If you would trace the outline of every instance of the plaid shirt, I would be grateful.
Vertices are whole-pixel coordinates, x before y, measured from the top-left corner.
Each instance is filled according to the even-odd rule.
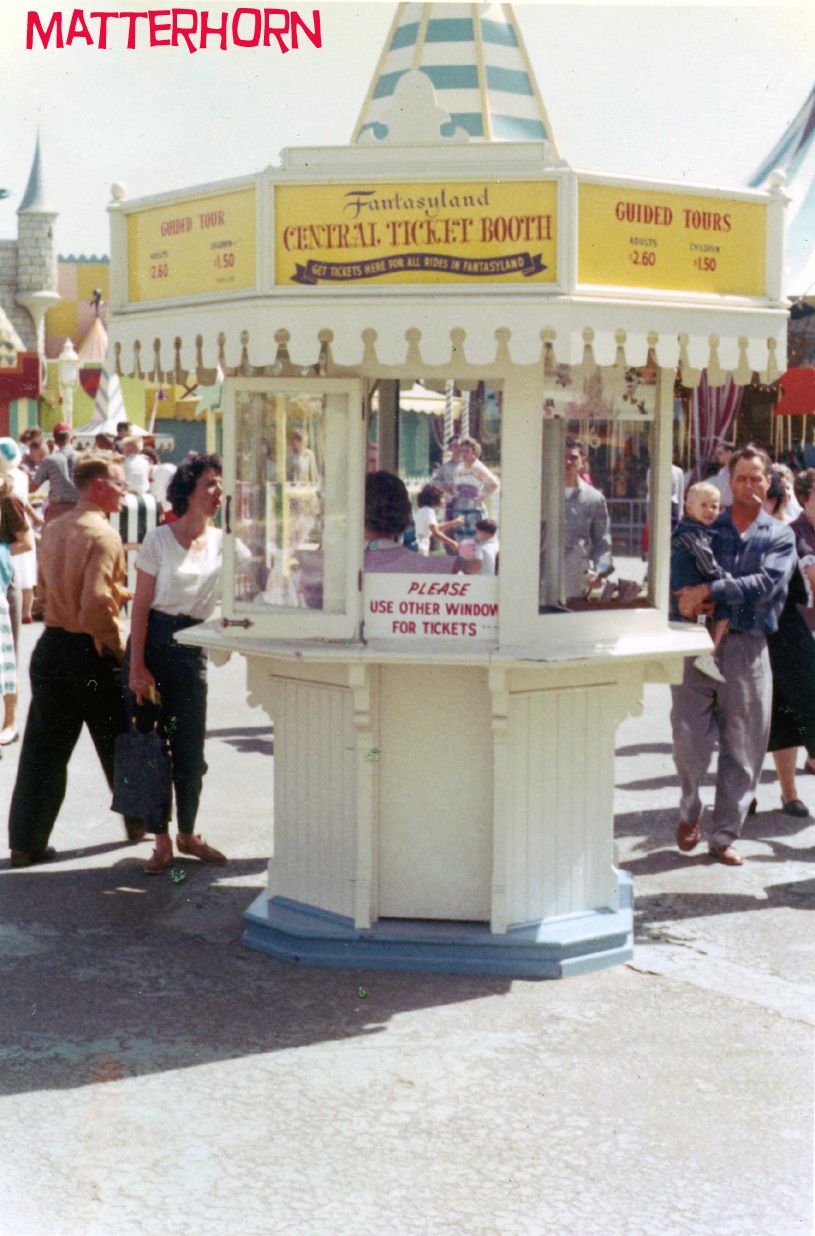
[[[712,526],[718,534],[715,540],[715,554],[720,566],[728,573],[728,577],[710,582],[708,586],[716,604],[716,617],[727,617],[732,630],[757,634],[772,634],[777,630],[779,616],[785,602],[790,578],[797,563],[795,539],[790,527],[761,510],[751,525],[741,534],[732,523],[732,512],[728,508]]]

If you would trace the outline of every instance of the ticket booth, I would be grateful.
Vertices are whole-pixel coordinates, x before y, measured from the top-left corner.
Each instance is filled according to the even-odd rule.
[[[183,382],[222,368],[226,555],[222,614],[179,638],[206,645],[215,659],[237,652],[246,659],[248,700],[275,724],[274,783],[269,785],[269,886],[246,911],[245,943],[275,956],[316,964],[556,977],[625,961],[632,953],[632,883],[615,865],[613,801],[615,728],[639,706],[644,683],[678,681],[684,658],[710,646],[704,628],[667,622],[674,384],[694,385],[705,367],[710,382],[775,378],[787,327],[781,288],[783,193],[689,187],[583,172],[553,159],[546,141],[481,145],[447,140],[415,95],[413,137],[337,148],[289,149],[261,175],[134,201],[118,186],[112,204],[111,340],[121,369]],[[365,510],[366,475],[400,476],[413,506],[448,454],[453,432],[476,442],[492,483],[465,490],[453,465],[437,518],[468,508],[453,535],[461,552],[401,555],[397,570],[379,570]],[[467,521],[479,514],[497,525],[498,573],[481,572],[479,551]],[[426,390],[431,410],[416,409],[416,390]]]

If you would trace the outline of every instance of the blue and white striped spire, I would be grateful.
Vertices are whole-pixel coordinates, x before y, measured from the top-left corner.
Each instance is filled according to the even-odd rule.
[[[91,441],[98,433],[105,433],[115,437],[118,423],[129,420],[118,376],[115,372],[110,372],[103,367],[98,388],[91,420],[79,427],[75,427],[74,434],[79,440],[85,439]]]
[[[354,143],[383,137],[397,84],[406,72],[421,70],[434,86],[438,105],[450,115],[451,126],[466,132],[471,141],[549,141],[553,157],[557,157],[552,131],[511,5],[478,3],[400,3],[352,138]]]
[[[813,88],[803,105],[778,142],[750,179],[749,184],[753,187],[762,187],[773,171],[780,170],[785,176],[784,191],[791,199],[786,211],[786,239],[789,292],[797,296],[815,296],[815,88]]]
[[[128,416],[118,376],[115,372],[109,373],[107,368],[103,368],[94,406],[93,422],[103,422],[108,426],[112,426],[114,435],[118,423],[128,420]]]

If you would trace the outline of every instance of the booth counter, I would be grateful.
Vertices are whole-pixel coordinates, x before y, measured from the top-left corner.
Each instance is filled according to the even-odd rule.
[[[246,912],[245,943],[278,956],[319,964],[558,976],[624,961],[632,952],[632,887],[613,859],[615,727],[638,706],[645,681],[678,681],[684,658],[710,647],[704,627],[668,624],[671,461],[675,382],[772,377],[785,350],[786,310],[781,296],[784,193],[692,187],[581,172],[552,159],[546,142],[471,145],[446,141],[417,114],[413,142],[283,151],[281,164],[252,177],[131,202],[119,186],[112,204],[111,340],[118,369],[176,383],[224,370],[225,558],[223,616],[179,638],[205,645],[215,658],[238,652],[247,659],[247,698],[275,723],[274,786],[269,779],[269,888]],[[374,470],[416,479],[414,495],[448,457],[455,398],[459,431],[475,439],[497,488],[483,486],[462,506],[461,473],[443,501],[466,520],[479,513],[498,523],[499,573],[484,575],[462,549],[456,574],[443,551],[384,573],[374,569],[376,543],[363,531],[365,475]],[[400,406],[400,393],[419,384],[448,398],[446,420]],[[628,492],[647,523],[647,544],[617,519]],[[583,455],[579,482],[564,470],[574,445]]]

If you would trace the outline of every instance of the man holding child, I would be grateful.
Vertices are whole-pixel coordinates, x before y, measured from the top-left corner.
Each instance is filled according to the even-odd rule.
[[[722,576],[675,589],[681,617],[691,620],[704,613],[728,624],[715,655],[722,683],[687,659],[682,683],[672,688],[673,705],[671,716],[674,756],[682,792],[676,844],[687,853],[700,842],[703,807],[698,793],[718,737],[719,756],[713,817],[708,839],[710,852],[717,861],[735,867],[744,861],[733,844],[739,837],[756,787],[767,747],[772,701],[772,683],[766,637],[775,631],[796,561],[795,540],[789,528],[763,511],[762,502],[768,490],[771,464],[766,454],[749,446],[733,454],[729,466],[733,503],[713,524],[711,544]]]

